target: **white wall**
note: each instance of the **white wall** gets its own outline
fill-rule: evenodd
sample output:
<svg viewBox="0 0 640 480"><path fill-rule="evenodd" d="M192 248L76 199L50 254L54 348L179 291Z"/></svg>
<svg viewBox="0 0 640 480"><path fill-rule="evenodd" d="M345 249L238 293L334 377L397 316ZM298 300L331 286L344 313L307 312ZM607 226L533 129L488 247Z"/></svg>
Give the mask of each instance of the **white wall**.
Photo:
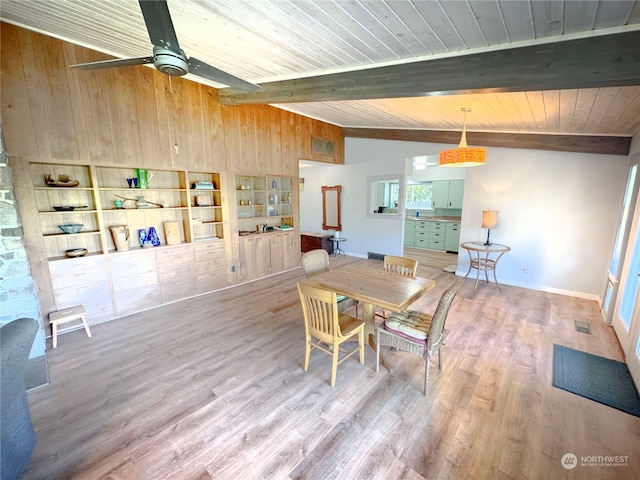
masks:
<svg viewBox="0 0 640 480"><path fill-rule="evenodd" d="M632 137L632 140L630 148L630 155L637 153L640 153L640 132L638 133Z"/></svg>
<svg viewBox="0 0 640 480"><path fill-rule="evenodd" d="M491 232L492 241L509 245L513 249L501 259L498 278L507 283L556 292L597 298L602 292L615 234L625 186L628 161L627 157L494 148L490 149L487 163L484 167L467 169L460 242L486 240L486 230L480 228L482 209L499 209L498 227ZM467 272L468 258L460 254L458 271Z"/></svg>
<svg viewBox="0 0 640 480"><path fill-rule="evenodd" d="M626 181L628 158L623 156L582 154L515 149L489 148L487 165L467 169L461 231L461 242L486 240L486 230L480 228L482 209L500 210L498 227L491 232L493 242L508 244L512 249L501 261L498 270L499 280L504 283L598 299L604 284ZM343 185L342 208L343 235L349 239L340 246L349 254L366 257L367 252L402 254L402 220L370 218L366 216L367 176L403 173L406 158L419 155L433 155L451 145L347 138L345 144L345 165L301 170L300 175L305 178L305 191L301 193L301 230L320 231L322 222L321 185ZM468 257L461 251L459 257L458 274L467 273ZM528 268L528 273L523 275L522 268Z"/></svg>
<svg viewBox="0 0 640 480"><path fill-rule="evenodd" d="M367 176L396 175L404 179L406 158L425 154L425 143L346 138L345 145L345 166L339 166L300 168L300 176L306 179L304 190L300 195L300 231L321 231L322 221L321 186L342 185L342 236L348 239L339 246L350 255L366 257L368 252L402 255L403 218L375 218L367 217ZM432 148L431 154L438 151Z"/></svg>

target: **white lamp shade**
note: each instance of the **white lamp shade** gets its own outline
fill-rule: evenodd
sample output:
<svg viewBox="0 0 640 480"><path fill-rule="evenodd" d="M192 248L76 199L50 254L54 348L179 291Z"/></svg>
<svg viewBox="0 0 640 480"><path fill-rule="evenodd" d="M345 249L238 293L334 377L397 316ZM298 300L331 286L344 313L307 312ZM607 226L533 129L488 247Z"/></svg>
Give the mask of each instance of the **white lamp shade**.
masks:
<svg viewBox="0 0 640 480"><path fill-rule="evenodd" d="M494 210L484 210L482 213L482 224L481 228L486 228L491 229L496 228L497 224L497 219L498 211Z"/></svg>

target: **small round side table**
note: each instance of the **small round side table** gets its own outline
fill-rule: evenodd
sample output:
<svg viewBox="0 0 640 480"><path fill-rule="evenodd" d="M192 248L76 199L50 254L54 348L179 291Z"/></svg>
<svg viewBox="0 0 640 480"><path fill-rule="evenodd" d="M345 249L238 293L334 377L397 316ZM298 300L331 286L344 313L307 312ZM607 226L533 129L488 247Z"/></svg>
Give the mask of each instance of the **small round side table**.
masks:
<svg viewBox="0 0 640 480"><path fill-rule="evenodd" d="M477 273L474 291L477 289L480 271L484 272L487 283L489 283L487 271L493 271L494 281L499 290L502 291L496 277L496 271L497 263L504 254L511 250L509 246L493 243L487 245L481 242L467 242L461 244L461 247L467 250L470 260L470 266L465 278L468 277L472 269L476 269ZM490 254L497 254L497 258L491 259Z"/></svg>
<svg viewBox="0 0 640 480"><path fill-rule="evenodd" d="M334 236L329 239L332 243L332 254L335 255L342 254L340 255L345 255L344 251L340 249L340 242L346 241L348 239L345 237L338 237Z"/></svg>

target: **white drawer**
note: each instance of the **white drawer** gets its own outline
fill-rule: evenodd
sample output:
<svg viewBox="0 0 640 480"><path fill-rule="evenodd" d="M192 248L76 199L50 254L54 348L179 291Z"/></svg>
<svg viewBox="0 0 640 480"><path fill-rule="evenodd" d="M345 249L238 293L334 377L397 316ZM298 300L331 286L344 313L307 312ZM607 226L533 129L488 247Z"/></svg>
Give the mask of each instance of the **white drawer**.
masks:
<svg viewBox="0 0 640 480"><path fill-rule="evenodd" d="M85 257L66 259L49 262L52 285L54 289L64 288L70 286L80 285L99 280L107 280L106 260L104 256L95 256L93 257Z"/></svg>
<svg viewBox="0 0 640 480"><path fill-rule="evenodd" d="M226 276L226 258L214 258L207 261L201 261L196 264L196 270L198 274L205 272L215 272L222 271Z"/></svg>
<svg viewBox="0 0 640 480"><path fill-rule="evenodd" d="M192 277L196 274L196 269L195 265L192 261L191 263L187 263L175 264L159 266L158 273L160 281L183 278L184 277Z"/></svg>
<svg viewBox="0 0 640 480"><path fill-rule="evenodd" d="M115 294L116 309L118 316L121 316L157 306L161 304L161 298L160 291L157 285L154 285L121 292Z"/></svg>
<svg viewBox="0 0 640 480"><path fill-rule="evenodd" d="M160 282L160 287L162 302L165 303L193 296L196 292L196 279L192 276L181 277L174 280L168 280Z"/></svg>
<svg viewBox="0 0 640 480"><path fill-rule="evenodd" d="M196 262L206 261L218 258L225 258L225 245L223 241L219 240L218 241L206 242L207 243L196 244L195 249L195 256Z"/></svg>
<svg viewBox="0 0 640 480"><path fill-rule="evenodd" d="M177 247L168 247L157 250L157 259L158 267L166 266L170 266L174 268L178 268L185 264L193 264L195 260L194 253L194 249L192 245L182 245Z"/></svg>
<svg viewBox="0 0 640 480"><path fill-rule="evenodd" d="M213 272L211 273L199 273L196 280L198 293L204 293L223 288L229 285L226 274L225 272Z"/></svg>
<svg viewBox="0 0 640 480"><path fill-rule="evenodd" d="M83 305L87 312L87 318L90 323L96 323L113 318L113 310L111 298L111 294L108 281L102 280L95 282L91 282L80 285L62 288L54 290L54 296L57 310L60 310L78 305Z"/></svg>
<svg viewBox="0 0 640 480"><path fill-rule="evenodd" d="M156 272L152 271L120 278L112 280L113 290L117 293L126 292L141 288L157 286L158 280Z"/></svg>
<svg viewBox="0 0 640 480"><path fill-rule="evenodd" d="M134 251L113 253L109 255L109 260L111 268L111 273L112 277L119 277L128 276L141 273L155 271L156 267L156 253L153 249L147 248Z"/></svg>
<svg viewBox="0 0 640 480"><path fill-rule="evenodd" d="M438 240L430 239L428 243L428 248L439 250L444 250L444 240Z"/></svg>

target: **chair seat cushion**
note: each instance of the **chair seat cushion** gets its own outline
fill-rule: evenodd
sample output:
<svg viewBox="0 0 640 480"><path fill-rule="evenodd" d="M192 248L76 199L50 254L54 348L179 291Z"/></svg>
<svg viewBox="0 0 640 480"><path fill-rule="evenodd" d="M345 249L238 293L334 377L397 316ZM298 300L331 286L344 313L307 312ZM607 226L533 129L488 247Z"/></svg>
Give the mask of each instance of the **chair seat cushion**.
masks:
<svg viewBox="0 0 640 480"><path fill-rule="evenodd" d="M421 312L410 310L406 310L402 312L391 314L385 321L383 326L385 330L400 336L405 339L419 343L424 343L429 332L432 320L432 316Z"/></svg>

